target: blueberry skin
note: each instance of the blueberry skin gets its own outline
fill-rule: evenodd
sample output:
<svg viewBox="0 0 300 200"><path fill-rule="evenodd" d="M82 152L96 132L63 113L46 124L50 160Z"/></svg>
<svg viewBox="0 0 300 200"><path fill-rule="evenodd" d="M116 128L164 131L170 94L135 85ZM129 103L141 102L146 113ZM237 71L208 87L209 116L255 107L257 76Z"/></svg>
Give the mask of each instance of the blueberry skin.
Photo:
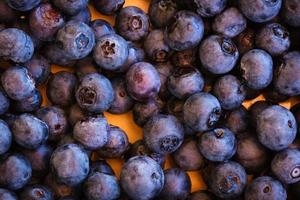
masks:
<svg viewBox="0 0 300 200"><path fill-rule="evenodd" d="M6 1L1 1L0 4L0 23L10 23L15 21L17 17L17 11L16 11L10 7L8 5Z"/></svg>
<svg viewBox="0 0 300 200"><path fill-rule="evenodd" d="M158 93L161 85L160 79L158 71L154 68L154 66L149 63L145 62L140 62L131 66L129 70L127 71L126 76L127 91L132 98L138 101L144 102L150 99L155 97Z"/></svg>
<svg viewBox="0 0 300 200"><path fill-rule="evenodd" d="M63 107L67 107L74 103L75 101L75 91L78 84L78 81L76 77L73 73L65 71L61 71L52 75L47 83L46 92L48 98L52 104L57 105Z"/></svg>
<svg viewBox="0 0 300 200"><path fill-rule="evenodd" d="M11 126L11 130L13 134L15 142L19 145L25 148L32 149L36 149L48 139L49 131L47 124L34 116L30 114L24 114L19 115Z"/></svg>
<svg viewBox="0 0 300 200"><path fill-rule="evenodd" d="M50 162L52 171L56 178L58 182L65 184L69 186L74 186L80 183L87 177L89 170L89 159L85 151L79 146L75 144L67 144L65 145L59 146L52 154Z"/></svg>
<svg viewBox="0 0 300 200"><path fill-rule="evenodd" d="M209 187L213 193L215 195L220 198L235 198L241 195L247 183L247 175L243 167L239 164L235 162L231 161L227 162L225 162L218 164L217 164L213 167L211 172L210 175L210 182L208 183Z"/></svg>
<svg viewBox="0 0 300 200"><path fill-rule="evenodd" d="M244 106L242 106L238 108L234 110L233 110L227 114L224 115L226 115L224 120L222 124L233 132L233 133L238 134L246 131L248 128L250 124L249 120L250 118L250 116L247 110Z"/></svg>
<svg viewBox="0 0 300 200"><path fill-rule="evenodd" d="M96 41L97 41L103 36L107 34L114 34L115 32L115 31L111 24L105 20L101 19L96 19L92 21L91 21L89 25L91 25L90 26L94 32Z"/></svg>
<svg viewBox="0 0 300 200"><path fill-rule="evenodd" d="M163 171L156 161L146 156L137 156L128 160L123 167L121 173L121 177L120 179L121 185L124 191L131 199L136 200L148 200L152 199L160 193L163 188L164 182L164 175Z"/></svg>
<svg viewBox="0 0 300 200"><path fill-rule="evenodd" d="M148 11L149 17L152 24L157 28L162 28L168 25L168 24L173 16L175 15L179 8L178 7L175 0L151 0Z"/></svg>
<svg viewBox="0 0 300 200"><path fill-rule="evenodd" d="M71 67L74 65L75 65L76 61L68 55L56 44L52 44L54 43L45 45L41 51L41 52L45 53L43 55L48 59L51 64L55 64L60 66Z"/></svg>
<svg viewBox="0 0 300 200"><path fill-rule="evenodd" d="M34 54L32 58L28 62L24 63L24 65L27 69L31 75L33 79L34 79L36 84L43 84L47 80L49 76L51 71L51 67L49 61L43 56L38 54Z"/></svg>
<svg viewBox="0 0 300 200"><path fill-rule="evenodd" d="M243 0L239 1L239 8L244 15L250 20L257 23L261 23L269 21L279 14L279 12L282 5L282 0L271 0L273 1L267 0L254 0L250 1L246 0Z"/></svg>
<svg viewBox="0 0 300 200"><path fill-rule="evenodd" d="M252 49L243 55L241 59L239 69L241 73L242 77L247 85L249 87L253 89L258 89L257 90L266 88L271 82L273 77L273 62L272 58L268 53L263 50L259 49Z"/></svg>
<svg viewBox="0 0 300 200"><path fill-rule="evenodd" d="M202 92L203 93L197 93L188 98L184 104L183 111L183 116L185 124L197 132L203 132L212 129L219 119L221 114L221 106L217 98L211 94Z"/></svg>
<svg viewBox="0 0 300 200"><path fill-rule="evenodd" d="M110 125L110 128L107 139L107 143L101 148L96 152L102 157L105 158L117 158L122 157L125 152L129 149L129 142L127 134L120 128L116 126Z"/></svg>
<svg viewBox="0 0 300 200"><path fill-rule="evenodd" d="M8 125L6 122L0 119L0 131L1 129L0 136L0 155L2 155L6 153L10 148L12 141L12 134Z"/></svg>
<svg viewBox="0 0 300 200"><path fill-rule="evenodd" d="M257 136L250 132L245 132L237 135L237 148L235 158L235 160L243 166L248 173L253 174L257 174L261 172L269 163L269 153L267 149L258 141Z"/></svg>
<svg viewBox="0 0 300 200"><path fill-rule="evenodd" d="M164 34L163 30L157 29L156 30L152 30L145 39L144 42L144 49L149 58L153 61L157 63L162 62L166 62L171 54L170 49L166 42L164 38Z"/></svg>
<svg viewBox="0 0 300 200"><path fill-rule="evenodd" d="M253 180L253 182L248 185L245 191L245 192L244 196L245 200L258 200L262 199L266 200L281 199L287 199L287 193L284 187L280 182L275 179L271 177L265 176L261 176L263 177L258 177Z"/></svg>
<svg viewBox="0 0 300 200"><path fill-rule="evenodd" d="M120 195L120 187L117 180L115 176L103 173L97 172L93 172L95 173L90 174L87 179L84 183L84 193L87 200L111 200L118 199Z"/></svg>
<svg viewBox="0 0 300 200"><path fill-rule="evenodd" d="M29 19L29 26L31 31L34 36L40 40L45 41L49 41L53 40L58 30L64 26L65 22L64 16L49 3L43 3L45 4L41 4L34 9L30 14Z"/></svg>
<svg viewBox="0 0 300 200"><path fill-rule="evenodd" d="M255 32L253 28L247 27L245 30L236 37L235 36L234 41L237 47L240 54L242 55L247 52L251 50L252 48L253 50L255 46L255 42L256 30Z"/></svg>
<svg viewBox="0 0 300 200"><path fill-rule="evenodd" d="M58 47L62 49L64 53L68 55L70 58L75 60L77 59L81 59L87 56L93 49L95 45L95 38L93 30L87 25L85 23L76 21L73 20L66 23L63 28L62 28L57 32L56 41L58 45Z"/></svg>
<svg viewBox="0 0 300 200"><path fill-rule="evenodd" d="M35 89L35 83L28 71L25 67L17 66L12 66L14 67L10 67L4 71L5 72L1 75L1 79L2 85L6 93L11 99L16 100L21 100L25 99L29 97L34 93Z"/></svg>
<svg viewBox="0 0 300 200"><path fill-rule="evenodd" d="M247 21L242 14L238 9L234 7L230 7L225 10L220 14L216 16L213 22L212 26L213 30L217 33L225 36L226 37L232 38L238 35L247 28Z"/></svg>
<svg viewBox="0 0 300 200"><path fill-rule="evenodd" d="M16 190L20 189L26 185L29 181L31 177L32 173L32 171L30 163L23 155L19 154L11 154L1 158L0 165L0 172L2 175L0 178L0 185L11 190Z"/></svg>
<svg viewBox="0 0 300 200"><path fill-rule="evenodd" d="M271 23L266 25L260 30L256 36L255 41L257 47L265 50L268 52L273 56L277 56L281 55L289 49L291 41L290 40L289 33L287 29L281 25L277 23Z"/></svg>
<svg viewBox="0 0 300 200"><path fill-rule="evenodd" d="M43 185L34 185L30 186L27 186L20 194L20 198L23 200L54 200L54 198L52 193L49 188Z"/></svg>
<svg viewBox="0 0 300 200"><path fill-rule="evenodd" d="M166 100L168 100L169 99L171 95L168 89L168 77L172 74L174 70L174 66L169 62L164 62L166 63L157 63L155 66L159 74L160 78L161 85L160 90L158 95L161 99Z"/></svg>
<svg viewBox="0 0 300 200"><path fill-rule="evenodd" d="M21 30L16 28L8 28L3 30L0 33L0 57L4 59L9 59L17 63L22 63L26 62L32 58L34 51L34 45L32 40L28 34Z"/></svg>
<svg viewBox="0 0 300 200"><path fill-rule="evenodd" d="M69 127L68 126L67 116L64 110L59 107L55 106L47 106L49 107L44 107L39 109L36 113L36 116L40 119L46 123L49 128L49 138L47 138L51 141L57 141L61 139L67 132Z"/></svg>
<svg viewBox="0 0 300 200"><path fill-rule="evenodd" d="M88 117L89 113L84 111L82 108L80 108L78 104L73 104L70 108L68 113L69 113L68 117L68 121L72 126L72 127L79 121L83 120Z"/></svg>
<svg viewBox="0 0 300 200"><path fill-rule="evenodd" d="M223 74L227 73L233 69L237 62L239 55L238 49L232 40L228 38L216 35L211 35L201 42L199 49L199 57L202 64L205 69L210 72L210 73L220 75L218 74Z"/></svg>
<svg viewBox="0 0 300 200"><path fill-rule="evenodd" d="M13 192L9 190L2 188L0 188L0 200L16 200L18 199L16 194Z"/></svg>
<svg viewBox="0 0 300 200"><path fill-rule="evenodd" d="M47 174L49 170L50 158L53 152L53 148L49 145L48 144L44 144L34 150L24 149L21 150L21 153L30 161L32 168L34 178L35 177L43 177Z"/></svg>
<svg viewBox="0 0 300 200"><path fill-rule="evenodd" d="M86 148L90 150L93 150L98 149L102 147L107 144L110 130L110 128L108 124L106 119L102 117L89 117L89 118L77 122L74 127L73 130L73 135L74 139L78 141Z"/></svg>
<svg viewBox="0 0 300 200"><path fill-rule="evenodd" d="M296 121L292 113L284 107L276 105L272 105L274 106L270 106L259 113L256 119L256 129L258 136L260 142L265 146L270 149L274 151L279 151L284 149L288 147L294 140L296 136L297 130L297 126Z"/></svg>
<svg viewBox="0 0 300 200"><path fill-rule="evenodd" d="M12 102L13 110L20 113L25 112L31 112L35 111L39 109L41 105L43 100L40 91L37 89L35 89L34 93L29 97L23 100L19 101L14 101Z"/></svg>
<svg viewBox="0 0 300 200"><path fill-rule="evenodd" d="M76 99L78 104L81 108L90 112L101 113L109 109L114 99L115 94L112 86L110 81L105 77L104 76L97 73L93 73L87 75L83 77L82 78L78 86L78 88L76 92Z"/></svg>
<svg viewBox="0 0 300 200"><path fill-rule="evenodd" d="M111 71L119 70L125 63L128 57L129 53L129 48L127 42L120 36L116 34L106 34L98 39L97 43L94 49L93 56L94 59L97 64L102 68Z"/></svg>
<svg viewBox="0 0 300 200"><path fill-rule="evenodd" d="M213 197L208 191L204 190L201 190L194 192L190 194L187 200L213 200Z"/></svg>
<svg viewBox="0 0 300 200"><path fill-rule="evenodd" d="M126 82L124 78L122 77L116 77L111 80L112 86L115 92L115 97L113 102L111 106L108 111L109 112L115 114L122 114L127 112L130 111L134 104L134 100L131 98L127 92L126 86Z"/></svg>
<svg viewBox="0 0 300 200"><path fill-rule="evenodd" d="M295 27L299 27L300 25L300 7L299 0L285 0L283 1L282 12L282 16L285 22L291 26Z"/></svg>
<svg viewBox="0 0 300 200"><path fill-rule="evenodd" d="M184 171L178 168L171 168L164 171L165 181L165 183L163 189L160 194L160 198L161 198L165 200L171 200L175 199L180 200L184 200L187 198L191 191L191 181L189 175Z"/></svg>
<svg viewBox="0 0 300 200"><path fill-rule="evenodd" d="M210 131L206 132L202 134L198 142L198 148L202 155L207 159L214 162L221 162L226 161L233 157L233 156L236 152L237 144L235 136L229 129L225 128L217 128Z"/></svg>
<svg viewBox="0 0 300 200"><path fill-rule="evenodd" d="M213 93L218 99L220 103L222 108L226 110L230 110L235 109L241 106L246 96L246 92L244 88L244 86L235 76L231 75L225 75L225 76L218 78L213 87Z"/></svg>
<svg viewBox="0 0 300 200"><path fill-rule="evenodd" d="M121 10L125 2L125 0L94 0L93 2L95 7L101 14L108 15L113 15L117 13L117 12Z"/></svg>
<svg viewBox="0 0 300 200"><path fill-rule="evenodd" d="M200 42L203 37L204 33L204 25L202 19L196 14L190 11L183 10L176 13L170 21L169 25L166 28L164 34L166 43L168 44L170 48L177 51L181 51L193 48L197 46Z"/></svg>
<svg viewBox="0 0 300 200"><path fill-rule="evenodd" d="M42 0L29 0L25 1L21 0L6 0L7 4L12 8L19 11L28 11L32 9L38 5L41 1Z"/></svg>
<svg viewBox="0 0 300 200"><path fill-rule="evenodd" d="M77 14L70 17L69 16L69 20L73 20L82 22L88 24L90 23L91 19L91 13L88 7L87 7L83 9L78 13Z"/></svg>
<svg viewBox="0 0 300 200"><path fill-rule="evenodd" d="M116 20L116 28L119 34L127 40L134 41L132 42L138 41L144 38L148 34L150 25L150 21L148 16L144 11L137 7L133 6L127 6L129 7L122 8L118 14Z"/></svg>
<svg viewBox="0 0 300 200"><path fill-rule="evenodd" d="M197 143L195 140L191 139L186 139L183 143L172 155L175 162L178 167L183 170L188 171L195 171L200 169L204 166L205 162L205 160L203 156L201 154L197 147Z"/></svg>
<svg viewBox="0 0 300 200"><path fill-rule="evenodd" d="M66 14L70 15L74 15L78 13L83 9L87 7L88 3L88 0L71 0L73 1L65 0L53 0L52 3L63 12Z"/></svg>
<svg viewBox="0 0 300 200"><path fill-rule="evenodd" d="M297 149L286 149L276 154L272 161L271 166L272 171L275 175L282 183L286 184L290 184L299 182L300 178L300 151Z"/></svg>
<svg viewBox="0 0 300 200"><path fill-rule="evenodd" d="M295 96L300 94L300 86L299 88L300 80L300 52L296 51L295 51L287 53L283 56L281 65L276 68L274 78L274 85L276 90L280 93L284 95L291 96Z"/></svg>
<svg viewBox="0 0 300 200"><path fill-rule="evenodd" d="M0 89L0 115L2 115L7 112L10 106L10 101L7 95L3 89Z"/></svg>
<svg viewBox="0 0 300 200"><path fill-rule="evenodd" d="M168 77L168 81L167 86L168 84L168 89L173 95L179 99L184 99L194 94L202 91L204 87L204 79L201 74L196 68L192 67L182 67L175 69L172 74Z"/></svg>

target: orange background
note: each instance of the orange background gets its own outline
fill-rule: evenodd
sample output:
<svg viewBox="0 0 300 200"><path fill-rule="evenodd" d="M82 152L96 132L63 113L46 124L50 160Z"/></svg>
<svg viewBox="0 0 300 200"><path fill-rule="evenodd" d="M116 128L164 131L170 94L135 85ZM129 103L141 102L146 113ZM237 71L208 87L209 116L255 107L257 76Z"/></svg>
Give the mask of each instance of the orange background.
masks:
<svg viewBox="0 0 300 200"><path fill-rule="evenodd" d="M132 113L130 113L119 115L113 115L109 113L105 113L105 116L111 125L112 124L118 126L124 130L127 134L131 143L135 142L137 140L142 138L142 132L141 128L136 125L133 120ZM196 171L194 172L188 172L189 175L192 181L192 192L200 189L206 189L206 187L201 176L201 171ZM138 7L142 9L147 12L150 0L126 0L125 6L129 6L133 5ZM106 16L102 15L98 12L91 6L89 6L90 10L92 14L92 19L104 19L108 21L112 24L114 24L114 17ZM119 177L123 162L125 162L121 159L109 159L108 162L110 163L117 175ZM57 66L52 66L52 72L63 71L73 71L69 68L64 68ZM244 102L244 106L247 108L253 103L258 100L262 100L264 98L261 96L251 101ZM286 107L289 108L298 100L292 99L287 102L280 104ZM175 166L174 164L169 156L165 165L165 169ZM44 88L40 88L43 94L44 100L43 105L47 105L48 101L46 97Z"/></svg>

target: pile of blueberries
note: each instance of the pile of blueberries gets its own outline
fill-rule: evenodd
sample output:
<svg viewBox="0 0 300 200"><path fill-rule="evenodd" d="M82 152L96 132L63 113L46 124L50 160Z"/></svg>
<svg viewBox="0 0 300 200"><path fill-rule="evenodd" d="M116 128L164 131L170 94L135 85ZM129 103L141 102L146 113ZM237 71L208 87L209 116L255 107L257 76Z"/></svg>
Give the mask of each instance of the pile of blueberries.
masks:
<svg viewBox="0 0 300 200"><path fill-rule="evenodd" d="M216 199L249 200L300 200L300 135L300 103L288 110L279 103L300 95L300 0L151 0L148 14L136 6L123 7L125 0L13 0L0 0L0 7L0 152L0 200L172 200L212 200ZM143 129L143 139L130 144L127 134L120 128L109 124L102 113L122 114L133 111L134 122ZM208 190L191 192L191 181L187 171L201 171ZM103 19L91 20L88 2L104 15L114 15L116 19L114 27ZM120 158L124 160L119 181L106 159ZM177 166L163 171L166 155L170 155ZM244 101L254 99L262 94L266 100L254 102L248 110L243 105ZM51 72L52 64L72 68L66 71ZM46 89L49 106L42 106L43 99L39 89Z"/></svg>

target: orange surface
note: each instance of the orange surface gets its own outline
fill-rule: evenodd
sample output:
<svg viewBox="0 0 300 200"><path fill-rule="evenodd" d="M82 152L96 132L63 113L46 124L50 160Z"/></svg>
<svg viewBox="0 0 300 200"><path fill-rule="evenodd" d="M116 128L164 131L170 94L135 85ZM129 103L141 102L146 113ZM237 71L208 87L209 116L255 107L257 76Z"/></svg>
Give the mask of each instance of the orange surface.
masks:
<svg viewBox="0 0 300 200"><path fill-rule="evenodd" d="M120 115L113 115L109 113L105 113L105 116L111 125L112 124L118 126L124 130L127 134L129 138L130 142L134 142L142 137L142 132L141 128L137 126L134 122L132 116L132 112ZM194 172L188 172L191 178L192 182L192 192L200 189L206 189L206 187L201 176L201 171L196 171ZM142 9L147 12L149 3L149 0L126 0L125 6L133 5L138 7ZM92 15L92 19L104 19L108 21L114 25L114 17L105 16L96 11L91 5L90 8ZM124 161L121 159L111 159L107 161L112 165L112 166L118 177L119 177L122 165ZM287 102L280 104L286 107L289 108L297 102L299 102L299 99L292 99ZM52 72L63 71L61 70L67 71L73 71L69 68L64 68L57 66L52 66ZM256 99L251 101L249 101L244 103L244 106L248 108L251 104L264 98L261 96ZM166 162L165 169L169 168L174 165L169 157ZM43 88L41 88L43 94L44 100L43 104L47 106L48 102Z"/></svg>

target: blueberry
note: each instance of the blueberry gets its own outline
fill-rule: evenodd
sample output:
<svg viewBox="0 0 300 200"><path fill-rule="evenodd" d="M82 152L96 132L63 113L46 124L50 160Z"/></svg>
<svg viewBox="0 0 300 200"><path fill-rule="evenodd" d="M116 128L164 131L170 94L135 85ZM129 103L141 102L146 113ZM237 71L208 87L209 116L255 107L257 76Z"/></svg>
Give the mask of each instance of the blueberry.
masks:
<svg viewBox="0 0 300 200"><path fill-rule="evenodd" d="M153 198L159 194L163 188L164 182L164 175L163 171L159 165L152 159L146 156L137 156L128 160L122 168L120 181L123 189L128 195L131 199L136 200L149 200Z"/></svg>
<svg viewBox="0 0 300 200"><path fill-rule="evenodd" d="M115 31L111 24L108 22L102 19L96 19L90 22L90 26L93 30L94 32L96 41L97 41L103 36L107 34L114 34L115 32Z"/></svg>
<svg viewBox="0 0 300 200"><path fill-rule="evenodd" d="M158 63L161 62L165 62L167 61L170 54L170 50L168 45L166 43L164 37L164 33L162 30L158 29L154 30L153 30L149 33L144 42L144 49L149 58Z"/></svg>
<svg viewBox="0 0 300 200"><path fill-rule="evenodd" d="M117 77L111 80L112 86L115 92L115 97L113 102L108 112L115 114L122 114L127 112L130 111L134 104L134 102L132 98L128 95L126 88L126 82L124 78L122 77Z"/></svg>
<svg viewBox="0 0 300 200"><path fill-rule="evenodd" d="M300 93L300 72L300 52L296 51L295 51L287 53L283 57L281 63L276 69L274 79L274 85L276 90L280 93L284 95L293 96L299 95Z"/></svg>
<svg viewBox="0 0 300 200"><path fill-rule="evenodd" d="M4 186L6 188L13 190L17 190L22 188L27 184L31 177L32 173L32 171L30 163L23 155L19 154L10 154L1 158L0 165L0 171L1 175L0 180L0 185Z"/></svg>
<svg viewBox="0 0 300 200"><path fill-rule="evenodd" d="M93 172L95 173L90 174L84 183L84 193L87 200L111 200L118 199L120 195L120 188L117 180L115 176L103 173L97 172Z"/></svg>
<svg viewBox="0 0 300 200"><path fill-rule="evenodd" d="M17 17L17 12L8 6L7 2L5 1L1 1L0 4L0 22L3 23L10 23L15 21Z"/></svg>
<svg viewBox="0 0 300 200"><path fill-rule="evenodd" d="M101 14L108 15L113 15L117 13L123 6L125 2L125 0L94 0L93 2L95 7Z"/></svg>
<svg viewBox="0 0 300 200"><path fill-rule="evenodd" d="M177 67L193 66L196 60L197 48L193 48L195 49L189 49L181 51L176 51L173 53L171 58L172 64L176 66Z"/></svg>
<svg viewBox="0 0 300 200"><path fill-rule="evenodd" d="M204 165L205 161L203 156L201 154L197 147L197 143L195 140L191 139L186 139L183 143L173 154L173 158L175 162L181 170L182 169L188 171L193 171L201 169Z"/></svg>
<svg viewBox="0 0 300 200"><path fill-rule="evenodd" d="M21 0L6 0L7 4L12 8L19 11L28 11L32 9L38 5L41 1L42 0L29 0L25 1Z"/></svg>
<svg viewBox="0 0 300 200"><path fill-rule="evenodd" d="M14 66L5 70L5 72L1 75L1 79L2 85L4 89L8 96L14 100L21 100L25 99L29 97L34 93L35 89L35 83L31 76L26 68L19 66Z"/></svg>
<svg viewBox="0 0 300 200"><path fill-rule="evenodd" d="M293 115L290 111L285 108L281 106L274 105L270 106L259 113L256 119L256 128L258 136L260 142L271 150L276 151L282 150L288 147L294 140L296 136L297 130L297 126L296 121Z"/></svg>
<svg viewBox="0 0 300 200"><path fill-rule="evenodd" d="M140 62L131 66L129 70L127 71L126 76L127 89L130 96L134 99L138 101L146 101L156 96L158 93L161 85L158 71L154 68L154 66L149 63L144 62Z"/></svg>
<svg viewBox="0 0 300 200"><path fill-rule="evenodd" d="M12 141L12 134L8 125L6 122L0 119L0 131L1 129L0 136L0 155L5 154L10 148Z"/></svg>
<svg viewBox="0 0 300 200"><path fill-rule="evenodd" d="M231 198L235 199L244 192L242 191L244 190L247 183L247 176L245 171L243 167L239 164L235 162L231 161L227 162L221 163L215 165L212 169L210 174L210 178L209 187L213 193L214 194L218 197L221 198Z"/></svg>
<svg viewBox="0 0 300 200"><path fill-rule="evenodd" d="M21 150L22 154L30 161L32 167L33 175L34 176L39 177L43 177L47 174L49 170L50 158L53 152L53 148L50 145L46 144L41 145L41 146L34 150L24 149Z"/></svg>
<svg viewBox="0 0 300 200"><path fill-rule="evenodd" d="M166 26L174 15L175 15L178 10L178 7L175 1L176 0L151 0L149 7L148 14L149 12L149 17L153 25L157 28L161 28Z"/></svg>
<svg viewBox="0 0 300 200"><path fill-rule="evenodd" d="M213 22L212 27L215 32L223 35L230 38L234 37L238 35L243 31L244 31L247 26L247 21L242 14L238 9L234 7L230 7L224 11L220 14L216 16Z"/></svg>
<svg viewBox="0 0 300 200"><path fill-rule="evenodd" d="M118 35L114 34L106 34L98 39L97 43L94 49L93 56L93 57L95 61L101 68L112 71L119 70L125 63L128 57L129 53L129 48L127 43L123 38Z"/></svg>
<svg viewBox="0 0 300 200"><path fill-rule="evenodd" d="M44 51L44 56L48 59L51 64L55 64L61 66L65 66L70 67L74 65L76 61L64 52L63 49L59 48L57 44L46 44L42 50L43 53Z"/></svg>
<svg viewBox="0 0 300 200"><path fill-rule="evenodd" d="M0 188L0 200L16 200L18 199L16 194L13 192L9 190L2 188Z"/></svg>
<svg viewBox="0 0 300 200"><path fill-rule="evenodd" d="M78 78L80 79L86 75L91 73L95 73L99 72L100 73L101 71L97 66L92 56L89 56L77 61L75 65L76 69L76 71L75 71Z"/></svg>
<svg viewBox="0 0 300 200"><path fill-rule="evenodd" d="M148 33L150 25L149 17L148 16L144 11L137 7L133 6L127 6L129 7L122 8L118 14L116 20L116 28L121 36L122 36L126 39L132 41L138 41L144 38Z"/></svg>
<svg viewBox="0 0 300 200"><path fill-rule="evenodd" d="M184 200L187 198L191 191L191 181L189 175L184 171L178 168L171 168L164 171L165 181L165 183L163 189L160 194L160 197L165 200L171 200L175 199L178 200Z"/></svg>
<svg viewBox="0 0 300 200"><path fill-rule="evenodd" d="M63 28L62 28L57 32L56 41L57 46L62 50L65 55L66 53L68 57L75 60L84 58L85 57L92 51L95 45L95 38L93 30L87 25L85 23L76 21L73 20L66 23Z"/></svg>
<svg viewBox="0 0 300 200"><path fill-rule="evenodd" d="M225 128L217 128L210 131L206 132L202 134L199 140L198 144L198 148L202 155L207 159L211 161L218 162L226 161L230 159L235 154L237 146L237 144L235 136L229 129Z"/></svg>
<svg viewBox="0 0 300 200"><path fill-rule="evenodd" d="M231 75L226 75L224 76L219 78L215 83L213 89L213 93L218 99L220 103L222 108L228 110L236 109L236 108L240 107L245 99L246 93L244 86L235 76Z"/></svg>
<svg viewBox="0 0 300 200"><path fill-rule="evenodd" d="M175 69L173 73L168 78L168 88L171 93L176 97L180 99L184 99L194 94L202 91L204 87L204 80L201 74L196 68L192 67L182 67Z"/></svg>
<svg viewBox="0 0 300 200"><path fill-rule="evenodd" d="M97 149L97 153L102 157L105 158L115 158L122 157L125 152L126 151L127 151L129 147L129 143L127 134L120 128L119 127L110 125L110 129L108 133L107 142L103 147L98 150Z"/></svg>
<svg viewBox="0 0 300 200"><path fill-rule="evenodd" d="M221 106L217 98L209 93L203 93L205 92L201 93L197 93L188 98L185 103L183 109L183 116L185 124L191 128L195 131L199 132L203 132L212 129L218 121L220 117L221 113Z"/></svg>
<svg viewBox="0 0 300 200"><path fill-rule="evenodd" d="M4 89L0 89L0 115L2 115L7 112L10 106L10 101L7 95L3 90Z"/></svg>
<svg viewBox="0 0 300 200"><path fill-rule="evenodd" d="M104 76L97 73L94 73L83 76L79 84L78 88L76 92L76 99L79 106L85 110L92 112L100 113L109 109L114 99L114 92L110 81L105 77Z"/></svg>
<svg viewBox="0 0 300 200"><path fill-rule="evenodd" d="M33 55L34 51L34 45L32 40L28 34L21 30L16 28L9 28L2 30L0 33L0 57L5 59L9 59L17 63L23 63L29 61Z"/></svg>
<svg viewBox="0 0 300 200"><path fill-rule="evenodd" d="M36 112L36 116L47 124L49 128L49 140L53 141L57 141L63 137L67 132L69 127L68 126L67 116L64 110L58 107L54 106L50 106L48 107L44 107L40 109Z"/></svg>
<svg viewBox="0 0 300 200"><path fill-rule="evenodd" d="M70 15L74 15L76 14L86 7L88 3L88 0L71 0L73 1L65 0L54 0L52 1L55 6L61 10L66 14Z"/></svg>
<svg viewBox="0 0 300 200"><path fill-rule="evenodd" d="M237 136L237 149L235 157L235 160L241 164L245 169L248 173L255 174L259 173L268 165L269 159L269 153L265 147L261 144L260 143L257 138L253 133L249 132L245 132L238 135Z"/></svg>
<svg viewBox="0 0 300 200"><path fill-rule="evenodd" d="M35 149L37 148L46 141L48 137L49 131L47 124L34 116L33 115L24 113L16 118L16 120L12 123L11 130L13 134L16 143L25 148L31 149Z"/></svg>
<svg viewBox="0 0 300 200"><path fill-rule="evenodd" d="M204 25L202 19L196 14L190 11L183 10L178 12L174 15L170 21L169 25L166 27L164 35L165 35L165 40L171 49L178 51L181 51L193 48L197 46L200 42L204 34Z"/></svg>
<svg viewBox="0 0 300 200"><path fill-rule="evenodd" d="M114 176L115 174L113 170L109 164L104 160L97 160L99 161L95 161L91 163L90 170L90 174L93 174L98 172L99 173L107 174L108 175Z"/></svg>
<svg viewBox="0 0 300 200"><path fill-rule="evenodd" d="M289 33L287 29L281 25L277 23L271 23L266 25L260 30L256 36L255 41L257 47L265 50L271 54L272 56L276 56L281 55L289 49L290 45L290 40Z"/></svg>
<svg viewBox="0 0 300 200"><path fill-rule="evenodd" d="M31 112L35 111L39 109L43 101L42 96L39 90L37 89L35 89L33 95L23 100L17 101L13 101L12 104L13 110L15 110L17 112Z"/></svg>
<svg viewBox="0 0 300 200"><path fill-rule="evenodd" d="M238 134L243 132L247 130L250 124L249 122L250 116L247 110L244 106L242 106L238 108L229 112L228 114L225 114L225 118L223 122L224 126L230 129L233 133Z"/></svg>
<svg viewBox="0 0 300 200"><path fill-rule="evenodd" d="M53 200L54 198L52 193L48 187L41 185L35 185L31 186L27 186L20 194L20 198L23 200Z"/></svg>
<svg viewBox="0 0 300 200"><path fill-rule="evenodd" d="M252 28L248 27L234 39L234 41L237 47L240 54L243 54L249 51L254 48L255 44L255 39L256 33Z"/></svg>
<svg viewBox="0 0 300 200"><path fill-rule="evenodd" d="M110 130L109 126L107 123L106 119L102 117L89 117L89 118L77 122L74 127L73 130L73 135L74 139L80 142L84 147L88 149L93 150L100 148L106 145L107 144Z"/></svg>
<svg viewBox="0 0 300 200"><path fill-rule="evenodd" d="M54 39L55 35L59 29L63 27L65 23L65 20L62 14L57 10L49 3L43 3L45 4L41 4L34 9L31 13L29 17L29 25L33 35L40 40L45 41L50 41Z"/></svg>
<svg viewBox="0 0 300 200"><path fill-rule="evenodd" d="M83 9L78 13L77 14L70 17L69 20L73 20L86 23L87 24L89 24L91 20L91 13L88 7L86 7Z"/></svg>
<svg viewBox="0 0 300 200"><path fill-rule="evenodd" d="M216 35L212 35L203 40L199 48L199 57L204 68L210 72L214 74L223 74L227 73L233 69L236 64L237 60L238 60L239 54L237 47L231 39Z"/></svg>
<svg viewBox="0 0 300 200"><path fill-rule="evenodd" d="M250 20L257 23L261 23L269 21L279 14L279 12L282 5L282 0L254 0L249 2L248 0L242 0L240 1L239 2L239 8L244 15Z"/></svg>
<svg viewBox="0 0 300 200"><path fill-rule="evenodd" d="M262 50L258 49L252 49L243 55L240 62L240 71L243 78L248 87L252 88L253 89L263 89L267 87L271 82L273 77L273 61L271 56L266 52Z"/></svg>
<svg viewBox="0 0 300 200"><path fill-rule="evenodd" d="M82 108L80 108L78 104L74 104L70 107L69 111L68 120L68 122L73 126L79 121L83 120L88 117L89 113L84 111Z"/></svg>
<svg viewBox="0 0 300 200"><path fill-rule="evenodd" d="M300 7L299 0L285 0L283 1L282 12L282 16L285 22L290 25L294 27L299 27L300 25Z"/></svg>
<svg viewBox="0 0 300 200"><path fill-rule="evenodd" d="M71 186L72 186L76 185L80 183L87 177L89 170L89 159L87 155L81 147L75 144L68 144L58 147L52 154L50 162L52 171L56 178L58 182Z"/></svg>
<svg viewBox="0 0 300 200"><path fill-rule="evenodd" d="M47 84L46 90L47 96L51 103L62 107L66 107L70 105L75 102L75 97L74 99L75 94L76 86L77 88L78 81L76 77L73 73L65 71L61 71L52 75L49 80Z"/></svg>
<svg viewBox="0 0 300 200"><path fill-rule="evenodd" d="M36 84L41 84L45 83L49 76L51 71L51 67L49 62L46 58L41 55L37 54L35 54L28 62L24 63L24 65L27 69L31 75L33 79L34 79Z"/></svg>
<svg viewBox="0 0 300 200"><path fill-rule="evenodd" d="M286 191L284 187L280 182L275 179L271 177L265 176L261 176L263 177L258 177L253 180L253 182L248 185L245 191L245 200L257 200L262 199L266 200L281 199L287 199L287 195Z"/></svg>
<svg viewBox="0 0 300 200"><path fill-rule="evenodd" d="M161 85L160 90L158 96L164 100L168 100L171 95L169 91L167 86L168 84L168 77L173 73L174 67L170 62L167 62L163 63L157 63L155 66L159 74L160 78Z"/></svg>
<svg viewBox="0 0 300 200"><path fill-rule="evenodd" d="M300 178L300 151L297 149L286 149L276 154L272 161L271 166L272 171L276 176L279 180L285 184L290 184L299 182Z"/></svg>
<svg viewBox="0 0 300 200"><path fill-rule="evenodd" d="M211 195L208 191L204 190L201 190L194 192L190 194L187 200L213 200L213 198L212 193Z"/></svg>

